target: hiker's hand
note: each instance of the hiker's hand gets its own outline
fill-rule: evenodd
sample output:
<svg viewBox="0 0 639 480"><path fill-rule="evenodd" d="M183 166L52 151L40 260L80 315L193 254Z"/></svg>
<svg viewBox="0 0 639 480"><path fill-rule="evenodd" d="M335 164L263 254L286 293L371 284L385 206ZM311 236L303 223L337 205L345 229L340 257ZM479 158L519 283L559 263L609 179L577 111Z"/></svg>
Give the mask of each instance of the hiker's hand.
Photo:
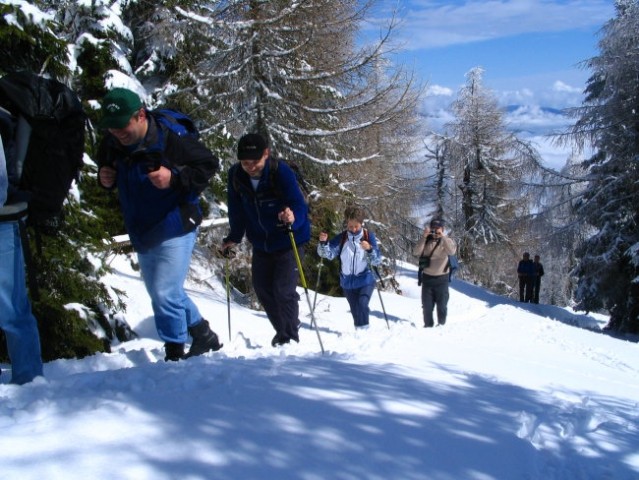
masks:
<svg viewBox="0 0 639 480"><path fill-rule="evenodd" d="M295 220L295 217L293 212L290 208L286 207L285 209L281 211L278 215L278 220L283 223L289 225L293 224Z"/></svg>
<svg viewBox="0 0 639 480"><path fill-rule="evenodd" d="M223 243L219 250L221 251L219 252L225 252L229 251L235 247L236 245L236 243L231 241L228 241ZM223 256L225 256L224 253Z"/></svg>
<svg viewBox="0 0 639 480"><path fill-rule="evenodd" d="M235 258L236 254L235 250L231 248L236 245L235 244L231 242L231 246L224 247L224 246L218 249L218 255L224 258L228 258L230 259Z"/></svg>
<svg viewBox="0 0 639 480"><path fill-rule="evenodd" d="M369 242L365 240L361 240L360 243L361 248L367 252L370 252L372 249L372 247L370 243Z"/></svg>
<svg viewBox="0 0 639 480"><path fill-rule="evenodd" d="M148 173L148 177L151 182L156 188L161 189L165 189L169 188L171 180L172 174L171 170L161 165L160 168L156 170L152 171Z"/></svg>
<svg viewBox="0 0 639 480"><path fill-rule="evenodd" d="M326 243L328 239L328 234L325 232L321 232L319 235L319 242L322 243Z"/></svg>
<svg viewBox="0 0 639 480"><path fill-rule="evenodd" d="M424 235L424 237L428 237L431 231L429 226L426 226L424 229L423 237Z"/></svg>
<svg viewBox="0 0 639 480"><path fill-rule="evenodd" d="M115 184L116 180L117 172L114 168L108 166L104 166L99 169L98 175L100 184L106 188L112 188Z"/></svg>

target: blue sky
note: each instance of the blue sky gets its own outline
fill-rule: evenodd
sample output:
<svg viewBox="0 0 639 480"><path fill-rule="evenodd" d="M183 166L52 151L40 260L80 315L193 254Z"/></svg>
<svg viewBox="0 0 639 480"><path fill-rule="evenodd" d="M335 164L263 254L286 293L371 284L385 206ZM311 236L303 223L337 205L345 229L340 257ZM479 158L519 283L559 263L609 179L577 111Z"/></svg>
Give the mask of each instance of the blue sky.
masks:
<svg viewBox="0 0 639 480"><path fill-rule="evenodd" d="M432 96L450 97L456 94L465 81L465 73L477 66L484 68L485 85L494 92L503 105L522 104L561 108L579 105L589 71L579 67L579 63L597 54L598 33L605 22L614 17L614 2L610 0L578 0L562 1L540 0L441 1L437 0L401 0L394 2L383 0L379 6L387 14L393 7L397 8L401 23L394 37L404 49L398 60L416 71L422 82L427 83Z"/></svg>

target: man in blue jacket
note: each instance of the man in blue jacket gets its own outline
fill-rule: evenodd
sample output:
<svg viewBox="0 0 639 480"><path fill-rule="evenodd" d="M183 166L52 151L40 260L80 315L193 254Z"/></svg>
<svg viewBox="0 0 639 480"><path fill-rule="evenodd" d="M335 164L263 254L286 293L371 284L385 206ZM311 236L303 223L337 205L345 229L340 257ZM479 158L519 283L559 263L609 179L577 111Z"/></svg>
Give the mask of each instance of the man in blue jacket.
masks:
<svg viewBox="0 0 639 480"><path fill-rule="evenodd" d="M161 124L153 114L145 108L137 94L125 88L115 88L105 96L102 106L104 113L99 127L107 129L98 153L99 183L106 189L117 188L124 220L132 245L136 251L144 283L151 299L158 336L165 342L165 361L175 361L221 348L218 338L184 290L183 285L187 275L199 225L202 219L198 198L219 166L219 161L201 142L190 136L180 136L165 125ZM184 346L190 334L193 340L189 352L184 354Z"/></svg>
<svg viewBox="0 0 639 480"><path fill-rule="evenodd" d="M222 250L226 251L242 241L245 234L253 248L252 263L252 278L254 290L276 333L271 342L272 346L283 345L293 340L299 342L299 296L296 289L299 274L288 230L291 228L300 256L303 256L304 246L310 239L310 227L307 204L297 182L294 171L284 162L271 158L267 141L260 134L246 134L239 140L237 154L238 162L229 169L227 193L230 233L223 241Z"/></svg>
<svg viewBox="0 0 639 480"><path fill-rule="evenodd" d="M519 261L517 271L519 283L520 302L531 303L533 299L533 285L535 281L536 273L535 267L532 259L530 259L530 255L528 252L524 252L522 256L522 260Z"/></svg>

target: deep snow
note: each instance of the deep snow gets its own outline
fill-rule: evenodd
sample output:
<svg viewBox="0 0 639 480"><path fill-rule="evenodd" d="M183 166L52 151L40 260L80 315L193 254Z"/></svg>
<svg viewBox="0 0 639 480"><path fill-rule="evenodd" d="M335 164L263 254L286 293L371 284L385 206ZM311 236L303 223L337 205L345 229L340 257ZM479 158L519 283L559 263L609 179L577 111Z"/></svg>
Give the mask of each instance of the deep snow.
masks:
<svg viewBox="0 0 639 480"><path fill-rule="evenodd" d="M116 257L108 283L128 292L126 318L141 338L116 346L111 354L97 354L81 360L58 360L45 364L45 377L21 387L6 384L9 374L0 377L0 480L121 479L141 480L258 479L372 479L474 479L639 479L639 348L636 340L616 339L599 331L607 319L598 315L584 315L553 306L520 304L459 280L453 280L447 326L424 330L414 267L403 265L399 278L404 295L381 294L391 328L387 328L377 292L372 299L371 328L355 332L345 298L317 297L316 319L326 353L322 355L315 330L311 330L305 291L299 288L303 323L300 344L271 348L272 329L263 312L249 310L233 302L231 313L232 341L228 341L226 293L220 275L195 261L188 289L225 344L222 351L176 363L164 363L162 345L155 334L148 296L126 257Z"/></svg>

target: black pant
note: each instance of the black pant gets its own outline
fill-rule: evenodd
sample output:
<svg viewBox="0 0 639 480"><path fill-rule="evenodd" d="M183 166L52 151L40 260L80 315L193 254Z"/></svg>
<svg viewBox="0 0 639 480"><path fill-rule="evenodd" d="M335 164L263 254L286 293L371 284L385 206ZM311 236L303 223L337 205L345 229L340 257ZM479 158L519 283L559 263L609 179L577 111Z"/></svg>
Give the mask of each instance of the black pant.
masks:
<svg viewBox="0 0 639 480"><path fill-rule="evenodd" d="M532 300L533 303L538 304L539 302L539 297L541 278L542 277L538 276L531 282L533 283Z"/></svg>
<svg viewBox="0 0 639 480"><path fill-rule="evenodd" d="M528 276L520 276L519 279L520 301L523 302L528 303L532 302L533 285L534 279Z"/></svg>
<svg viewBox="0 0 639 480"><path fill-rule="evenodd" d="M299 296L296 290L299 274L293 249L270 253L253 250L252 267L252 282L259 301L264 308L270 322L277 333L283 337L296 339L300 323L299 318ZM303 247L297 247L301 258L303 257Z"/></svg>
<svg viewBox="0 0 639 480"><path fill-rule="evenodd" d="M446 324L447 310L447 305L449 298L449 275L431 276L422 274L422 302L424 322L425 327L434 327L433 311L435 306L437 307L437 320L440 325Z"/></svg>

